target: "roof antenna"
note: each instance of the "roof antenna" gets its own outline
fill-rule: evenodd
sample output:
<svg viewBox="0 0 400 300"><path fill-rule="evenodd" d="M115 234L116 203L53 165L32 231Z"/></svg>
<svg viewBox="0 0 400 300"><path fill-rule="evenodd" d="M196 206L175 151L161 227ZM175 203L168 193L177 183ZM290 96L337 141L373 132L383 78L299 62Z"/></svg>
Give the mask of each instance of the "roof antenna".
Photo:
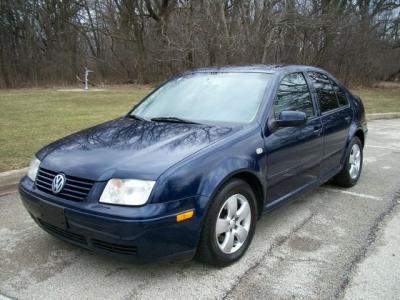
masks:
<svg viewBox="0 0 400 300"><path fill-rule="evenodd" d="M89 70L86 66L85 68L85 85L84 90L88 90L88 77L89 73L95 72L91 70Z"/></svg>

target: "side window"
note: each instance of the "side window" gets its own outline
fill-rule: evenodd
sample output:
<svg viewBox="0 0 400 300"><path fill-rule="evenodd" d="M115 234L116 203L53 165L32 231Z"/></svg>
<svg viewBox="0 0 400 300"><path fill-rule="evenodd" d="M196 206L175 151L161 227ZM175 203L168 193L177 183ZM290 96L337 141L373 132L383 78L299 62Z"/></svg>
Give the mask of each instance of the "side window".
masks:
<svg viewBox="0 0 400 300"><path fill-rule="evenodd" d="M336 97L336 94L333 88L332 83L329 78L325 75L321 73L315 72L309 72L308 74L315 89L317 94L320 105L321 112L324 113L335 109L339 107L338 101Z"/></svg>
<svg viewBox="0 0 400 300"><path fill-rule="evenodd" d="M306 113L307 117L314 116L314 112L312 100L310 92L305 79L302 73L292 73L283 78L278 89L277 95L274 102L274 115L277 119L282 111L301 111Z"/></svg>
<svg viewBox="0 0 400 300"><path fill-rule="evenodd" d="M348 101L348 100L344 92L343 91L336 83L332 82L333 88L335 92L340 106L347 106L349 104Z"/></svg>

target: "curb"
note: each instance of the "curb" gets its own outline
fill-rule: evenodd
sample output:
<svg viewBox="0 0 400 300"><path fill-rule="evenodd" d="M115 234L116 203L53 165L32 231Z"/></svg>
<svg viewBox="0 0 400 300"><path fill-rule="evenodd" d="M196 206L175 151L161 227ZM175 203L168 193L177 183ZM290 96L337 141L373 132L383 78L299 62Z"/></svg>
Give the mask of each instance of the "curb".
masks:
<svg viewBox="0 0 400 300"><path fill-rule="evenodd" d="M392 112L388 113L381 113L367 114L366 117L368 121L371 120L385 119L389 119L400 118L400 112Z"/></svg>
<svg viewBox="0 0 400 300"><path fill-rule="evenodd" d="M28 168L27 167L21 169L13 170L0 173L0 189L8 189L15 186L19 181L27 172ZM400 112L393 112L391 113L380 113L368 114L367 113L366 118L368 121L381 119L389 119L400 118Z"/></svg>
<svg viewBox="0 0 400 300"><path fill-rule="evenodd" d="M0 187L10 185L15 184L27 173L28 169L28 167L20 169L14 170L13 170L0 173Z"/></svg>
<svg viewBox="0 0 400 300"><path fill-rule="evenodd" d="M0 195L2 195L7 194L16 189L16 186L21 178L27 173L28 169L27 167L21 169L4 172L0 173ZM1 295L0 294L0 300L3 300L1 299Z"/></svg>

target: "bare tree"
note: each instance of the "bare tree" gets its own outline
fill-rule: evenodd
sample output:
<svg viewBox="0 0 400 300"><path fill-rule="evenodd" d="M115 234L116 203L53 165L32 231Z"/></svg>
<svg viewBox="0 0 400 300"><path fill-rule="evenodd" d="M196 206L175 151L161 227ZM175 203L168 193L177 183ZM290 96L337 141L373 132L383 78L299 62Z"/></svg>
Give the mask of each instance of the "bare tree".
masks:
<svg viewBox="0 0 400 300"><path fill-rule="evenodd" d="M395 79L400 74L400 0L167 0L1 0L0 5L0 87L12 87L57 84L73 84L85 66L94 69L97 81L115 83L135 82L140 83L157 82L186 69L211 65L262 63L286 63L309 64L323 67L334 73L346 83L369 84L377 80Z"/></svg>

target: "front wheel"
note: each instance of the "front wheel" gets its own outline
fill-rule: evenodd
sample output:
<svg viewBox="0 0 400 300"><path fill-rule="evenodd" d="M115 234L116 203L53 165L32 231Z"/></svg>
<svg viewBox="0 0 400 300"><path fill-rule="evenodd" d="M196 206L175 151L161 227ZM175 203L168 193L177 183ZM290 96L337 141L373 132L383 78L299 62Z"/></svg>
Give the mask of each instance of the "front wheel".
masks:
<svg viewBox="0 0 400 300"><path fill-rule="evenodd" d="M348 149L346 153L345 162L343 168L340 173L337 174L334 178L334 182L338 185L342 187L350 187L354 186L357 182L361 174L362 167L363 161L363 149L361 141L358 137L353 137L349 145Z"/></svg>
<svg viewBox="0 0 400 300"><path fill-rule="evenodd" d="M245 182L239 179L235 179L228 182L218 193L214 198L205 221L197 253L197 258L202 261L217 266L226 266L240 259L249 246L254 234L257 216L256 207L256 200L253 192L250 186Z"/></svg>

